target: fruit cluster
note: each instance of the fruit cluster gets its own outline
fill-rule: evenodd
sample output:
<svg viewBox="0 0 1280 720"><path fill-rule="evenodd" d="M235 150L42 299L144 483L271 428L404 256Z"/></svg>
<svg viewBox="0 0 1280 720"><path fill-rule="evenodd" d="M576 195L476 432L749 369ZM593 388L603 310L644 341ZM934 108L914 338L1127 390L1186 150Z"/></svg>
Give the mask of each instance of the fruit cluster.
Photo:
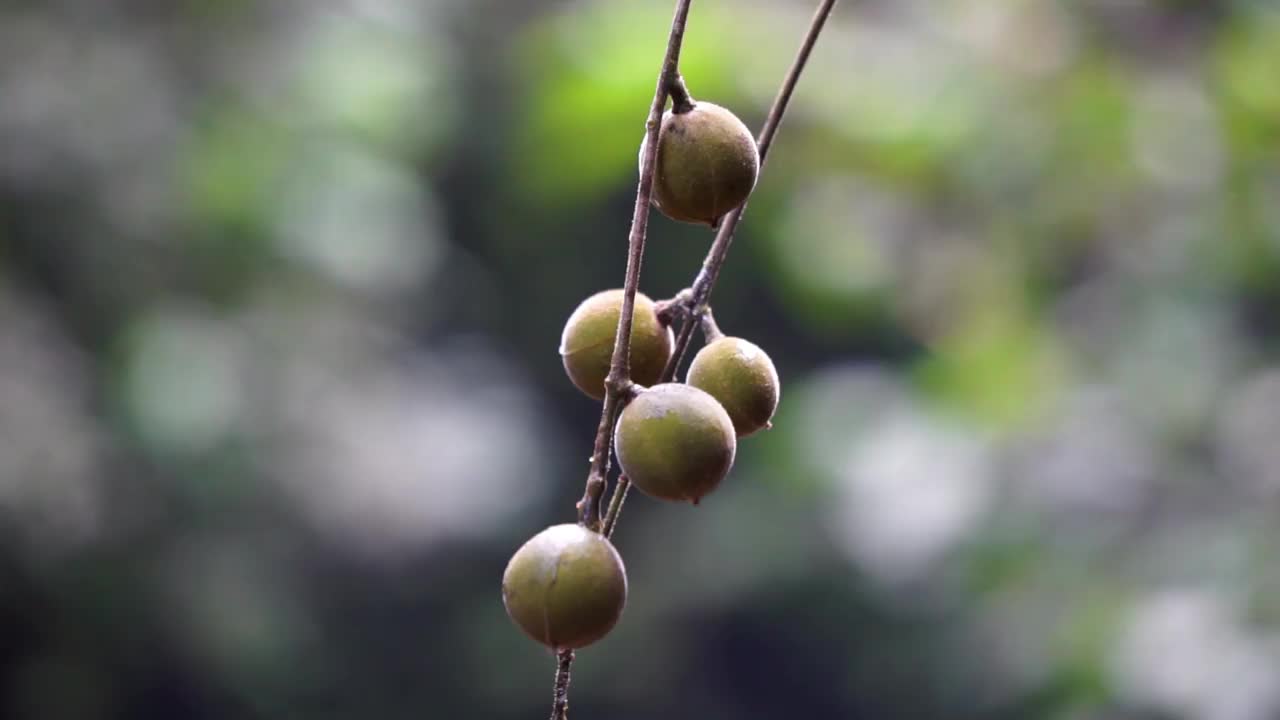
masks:
<svg viewBox="0 0 1280 720"><path fill-rule="evenodd" d="M621 471L635 487L653 498L698 503L721 483L733 466L738 439L768 427L779 400L779 380L772 361L757 345L740 338L722 336L710 323L707 343L693 359L684 383L661 381L674 352L673 332L656 302L637 292L630 341L630 365L633 388L614 426L613 445ZM565 524L548 527L521 546L510 560L503 577L503 598L508 614L527 635L557 651L577 649L603 638L617 622L626 603L627 583L623 562L609 539L582 525ZM753 189L760 166L755 141L741 121L724 108L705 102L688 102L666 112L659 129L653 203L673 219L716 226L723 215L741 205ZM583 300L570 316L563 331L559 350L567 376L578 389L595 400L603 399L623 301L623 290L605 290Z"/></svg>

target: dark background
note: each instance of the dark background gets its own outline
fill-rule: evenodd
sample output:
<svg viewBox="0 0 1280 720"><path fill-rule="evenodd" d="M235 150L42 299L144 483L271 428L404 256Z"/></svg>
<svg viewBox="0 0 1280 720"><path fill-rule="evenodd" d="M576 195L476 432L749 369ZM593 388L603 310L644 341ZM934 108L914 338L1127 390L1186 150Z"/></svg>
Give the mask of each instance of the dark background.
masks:
<svg viewBox="0 0 1280 720"><path fill-rule="evenodd" d="M0 0L0 716L21 720L302 718L529 719L547 714L554 662L504 617L498 583L509 554L543 526L572 520L599 411L564 378L556 351L562 322L584 296L621 284L639 144L672 10L670 2L529 2ZM743 441L732 477L697 509L632 497L615 538L632 583L625 618L609 638L579 653L571 693L574 718L974 718L1263 720L1280 716L1280 347L1280 8L1268 1L849 0L837 6L765 170L713 301L722 328L764 346L782 374L783 400L773 431ZM808 22L811 3L697 1L690 18L682 69L695 96L726 105L757 129ZM712 235L655 215L641 289L667 298L690 282Z"/></svg>

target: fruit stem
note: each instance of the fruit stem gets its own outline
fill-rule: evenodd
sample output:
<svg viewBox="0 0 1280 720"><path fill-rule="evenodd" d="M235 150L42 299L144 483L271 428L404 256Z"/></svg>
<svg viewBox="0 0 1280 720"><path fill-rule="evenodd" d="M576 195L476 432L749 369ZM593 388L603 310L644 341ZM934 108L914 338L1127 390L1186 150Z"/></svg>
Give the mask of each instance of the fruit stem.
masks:
<svg viewBox="0 0 1280 720"><path fill-rule="evenodd" d="M573 650L563 650L558 653L558 662L553 693L553 706L550 720L568 720L568 688L570 680L570 669L574 656Z"/></svg>
<svg viewBox="0 0 1280 720"><path fill-rule="evenodd" d="M701 327L705 340L708 344L724 337L723 333L718 326L711 309L708 305L701 317Z"/></svg>
<svg viewBox="0 0 1280 720"><path fill-rule="evenodd" d="M696 322L707 310L707 304L726 258L738 224L747 206L746 202L728 213L722 219L714 241L694 282L691 286L693 292L688 302L689 316L682 325L671 357L661 377L661 382L670 382L675 376L688 349ZM821 0L806 35L770 109L757 141L762 173L769 151L799 80L820 34L835 5L836 0Z"/></svg>
<svg viewBox="0 0 1280 720"><path fill-rule="evenodd" d="M635 301L644 253L658 146L657 138L662 114L673 84L677 82L679 57L691 0L677 0L664 58L645 125L646 133L642 148L637 192L628 242L628 252L622 304L609 372L605 381L606 393L595 441L591 467L583 497L578 504L579 523L597 533L601 527L601 503L607 481L613 428L620 410L621 401L630 389L630 344Z"/></svg>
<svg viewBox="0 0 1280 720"><path fill-rule="evenodd" d="M669 86L670 95L672 100L672 110L673 114L684 114L691 111L695 107L696 102L690 94L685 83L683 76L677 73L673 80Z"/></svg>

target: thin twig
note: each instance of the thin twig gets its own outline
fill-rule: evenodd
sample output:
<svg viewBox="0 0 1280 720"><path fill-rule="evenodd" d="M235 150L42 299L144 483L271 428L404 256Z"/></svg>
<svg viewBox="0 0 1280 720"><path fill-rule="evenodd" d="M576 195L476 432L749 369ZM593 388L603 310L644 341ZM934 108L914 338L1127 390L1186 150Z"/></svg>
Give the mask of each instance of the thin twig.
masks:
<svg viewBox="0 0 1280 720"><path fill-rule="evenodd" d="M553 693L553 705L550 720L567 720L568 706L568 688L570 680L570 670L574 655L573 650L563 650L558 653L558 661Z"/></svg>
<svg viewBox="0 0 1280 720"><path fill-rule="evenodd" d="M646 123L646 131L641 158L637 192L630 233L623 299L609 373L605 381L606 394L594 445L591 466L583 497L578 504L579 523L598 532L601 526L600 504L606 485L613 427L622 402L632 388L630 377L630 343L634 306L645 246L658 144L657 139L662 115L669 93L669 88L678 76L678 61L691 0L678 0L668 40L667 49Z"/></svg>
<svg viewBox="0 0 1280 720"><path fill-rule="evenodd" d="M628 478L624 475L620 475L615 485L603 523L601 532L607 537L611 537L631 484Z"/></svg>
<svg viewBox="0 0 1280 720"><path fill-rule="evenodd" d="M673 353L660 377L660 383L667 383L673 381L676 373L682 364L690 344L694 329L698 324L694 319L690 310L676 337L676 342Z"/></svg>
<svg viewBox="0 0 1280 720"><path fill-rule="evenodd" d="M687 351L695 327L706 306L731 246L736 228L746 208L745 203L725 216L700 271L693 284L688 315L678 334L674 351L662 375L661 382L673 381ZM769 151L801 75L819 36L837 0L822 0L814 15L805 37L775 99L757 140L762 171Z"/></svg>

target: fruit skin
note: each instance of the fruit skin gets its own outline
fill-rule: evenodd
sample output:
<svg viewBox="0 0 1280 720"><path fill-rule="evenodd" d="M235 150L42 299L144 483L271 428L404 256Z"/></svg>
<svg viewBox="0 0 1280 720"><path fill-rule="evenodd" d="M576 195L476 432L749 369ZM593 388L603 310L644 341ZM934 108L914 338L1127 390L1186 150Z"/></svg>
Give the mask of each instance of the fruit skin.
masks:
<svg viewBox="0 0 1280 720"><path fill-rule="evenodd" d="M624 564L608 538L575 524L562 524L549 527L536 535L519 548L508 563L502 581L503 601L509 616L531 638L555 650L582 648L600 640L613 628L623 612L627 594L627 581Z"/></svg>
<svg viewBox="0 0 1280 720"><path fill-rule="evenodd" d="M738 337L722 337L704 346L692 361L686 379L688 383L709 393L723 406L731 419L739 437L745 437L767 427L779 403L780 383L776 369L768 355L755 344Z"/></svg>
<svg viewBox="0 0 1280 720"><path fill-rule="evenodd" d="M559 349L564 367L571 381L585 394L600 401L605 397L604 381L608 373L617 331L623 296L621 288L598 292L584 300L571 314L563 330ZM673 350L674 340L670 327L664 327L657 318L655 303L643 293L636 293L631 338L631 379L642 386L658 383Z"/></svg>
<svg viewBox="0 0 1280 720"><path fill-rule="evenodd" d="M634 485L647 494L660 499L698 503L700 499L717 487L732 467L736 450L736 436L730 416L713 397L700 389L680 383L665 383L644 390L623 409L615 430L615 446L620 467Z"/></svg>
<svg viewBox="0 0 1280 720"><path fill-rule="evenodd" d="M688 112L679 113L669 110L664 113L659 132L653 198L655 206L672 219L717 227L721 216L742 204L753 190L759 173L759 156L756 143L749 129L729 109L704 101L697 101Z"/></svg>

